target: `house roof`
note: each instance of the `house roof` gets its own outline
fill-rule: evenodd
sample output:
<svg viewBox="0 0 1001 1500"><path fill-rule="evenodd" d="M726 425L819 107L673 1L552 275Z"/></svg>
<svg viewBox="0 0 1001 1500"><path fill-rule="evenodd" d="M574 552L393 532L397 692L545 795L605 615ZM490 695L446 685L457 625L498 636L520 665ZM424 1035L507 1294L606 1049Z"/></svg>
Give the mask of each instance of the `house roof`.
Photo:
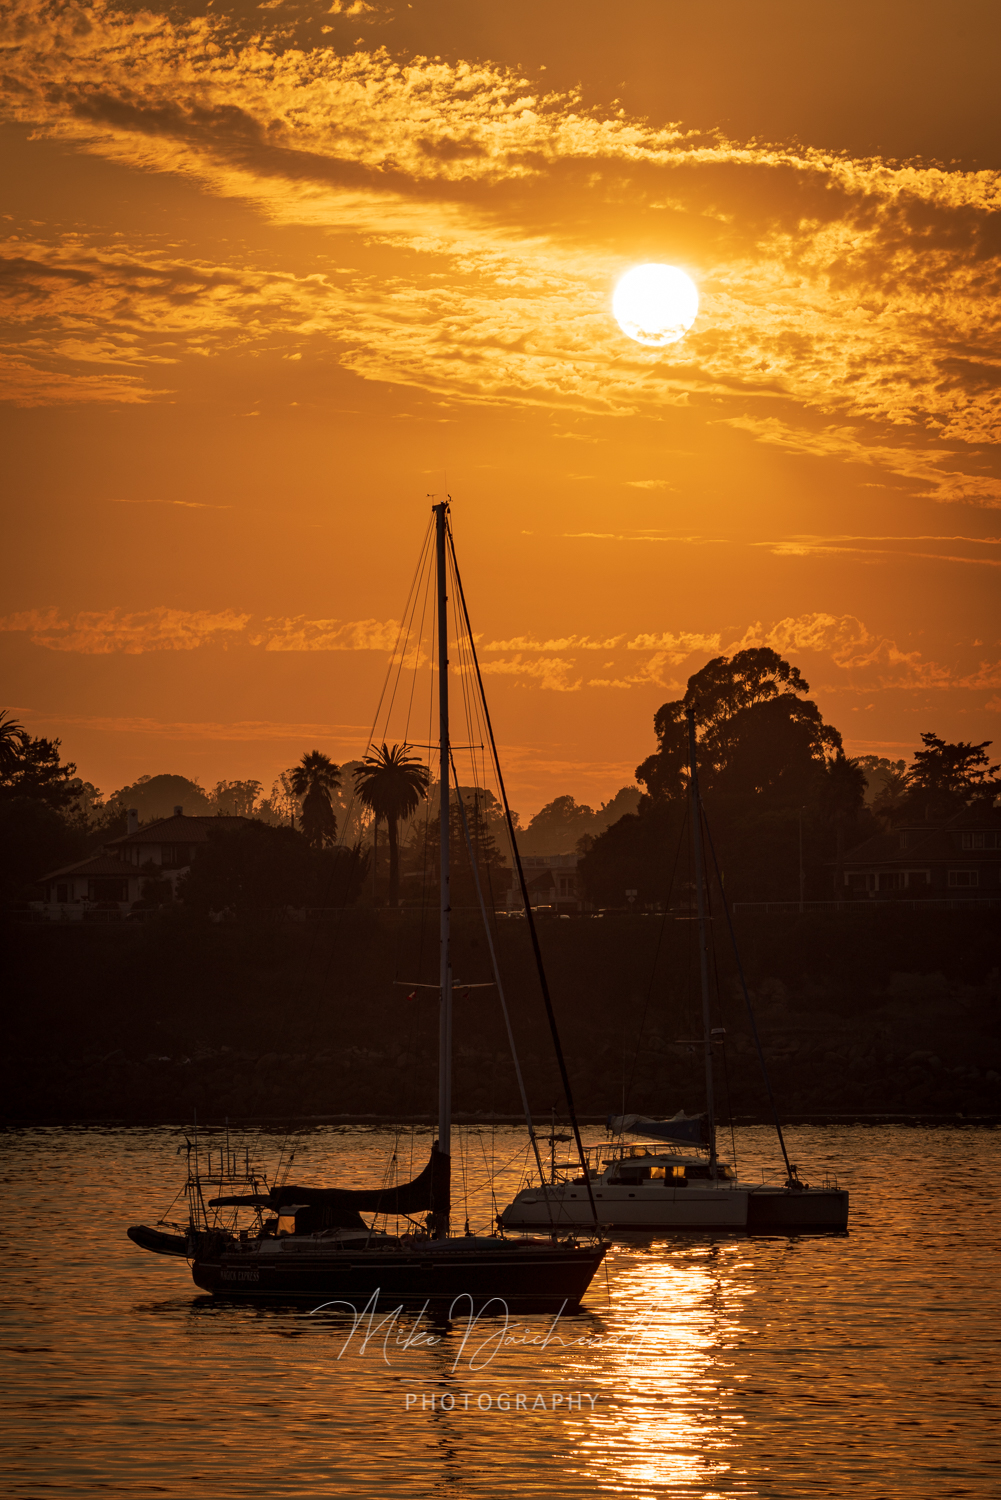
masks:
<svg viewBox="0 0 1001 1500"><path fill-rule="evenodd" d="M128 845L159 843L202 843L208 841L210 829L235 830L253 821L245 817L224 815L196 816L176 815L143 825L137 831L108 841L107 849Z"/></svg>
<svg viewBox="0 0 1001 1500"><path fill-rule="evenodd" d="M892 832L876 834L846 853L843 860L843 866L862 864L900 864L909 866L930 861L946 862L997 861L998 849L965 849L958 845L955 836L957 832L1001 830L1001 810L982 804L974 804L940 825L918 824L903 824ZM907 835L906 843L902 843L902 835Z"/></svg>
<svg viewBox="0 0 1001 1500"><path fill-rule="evenodd" d="M39 883L43 883L64 877L76 876L99 877L107 876L136 877L139 873L137 867L108 854L99 854L90 858L53 871L39 877Z"/></svg>

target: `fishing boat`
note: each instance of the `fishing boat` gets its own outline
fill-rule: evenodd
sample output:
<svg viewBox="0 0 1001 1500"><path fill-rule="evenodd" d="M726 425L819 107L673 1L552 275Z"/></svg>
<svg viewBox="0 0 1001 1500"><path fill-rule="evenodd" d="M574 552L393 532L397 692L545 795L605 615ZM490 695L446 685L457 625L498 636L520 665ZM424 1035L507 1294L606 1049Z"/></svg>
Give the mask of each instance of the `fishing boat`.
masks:
<svg viewBox="0 0 1001 1500"><path fill-rule="evenodd" d="M527 893L456 558L447 502L433 506L437 597L437 659L440 801L438 1136L425 1169L409 1183L369 1190L295 1184L266 1178L244 1149L243 1159L226 1143L205 1152L196 1139L189 1144L186 1192L189 1225L183 1230L132 1226L128 1237L144 1250L186 1259L197 1287L219 1297L287 1299L362 1308L378 1300L391 1306L426 1306L445 1316L482 1310L537 1313L576 1311L608 1248L598 1229L596 1205L588 1219L528 1236L507 1234L501 1225L484 1234L454 1233L451 1214L452 1042L452 995L449 797L454 784L466 842L470 833L454 772L449 733L448 570L456 587L456 624L474 666L518 876L524 894L534 952L582 1170L586 1162ZM488 923L486 934L512 1047L530 1137L540 1159ZM402 1232L376 1226L379 1220L404 1219Z"/></svg>
<svg viewBox="0 0 1001 1500"><path fill-rule="evenodd" d="M711 1024L709 925L703 834L704 814L699 791L694 706L687 710L689 734L689 779L702 1007L702 1036L693 1042L704 1054L706 1112L658 1120L636 1115L609 1116L608 1127L614 1138L612 1145L588 1147L583 1171L576 1162L550 1163L549 1171L528 1182L498 1217L505 1228L528 1230L546 1225L564 1226L590 1222L592 1203L603 1228L620 1231L724 1230L754 1232L834 1231L847 1229L850 1196L829 1173L817 1186L801 1181L797 1166L790 1161L734 939L740 980L767 1088L785 1171L784 1181L742 1182L734 1166L718 1155L714 1079L714 1052L724 1043L724 1030ZM729 910L722 898L732 939Z"/></svg>

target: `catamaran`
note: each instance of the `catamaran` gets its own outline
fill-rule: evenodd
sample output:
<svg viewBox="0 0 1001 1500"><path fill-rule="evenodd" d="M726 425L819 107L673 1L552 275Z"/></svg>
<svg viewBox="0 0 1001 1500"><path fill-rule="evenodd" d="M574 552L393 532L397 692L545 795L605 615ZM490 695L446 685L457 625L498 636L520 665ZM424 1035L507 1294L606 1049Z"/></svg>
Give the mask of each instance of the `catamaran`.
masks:
<svg viewBox="0 0 1001 1500"><path fill-rule="evenodd" d="M593 1222L593 1208L604 1229L624 1231L716 1230L793 1232L846 1229L850 1196L829 1174L818 1186L803 1182L789 1156L767 1074L742 968L740 978L767 1086L785 1170L784 1181L742 1182L733 1166L717 1153L714 1071L714 1052L723 1041L723 1030L711 1026L709 926L703 838L704 815L699 790L694 706L687 710L689 733L689 788L698 929L703 1035L696 1040L704 1055L706 1112L689 1118L682 1112L664 1121L636 1115L609 1117L608 1126L617 1140L613 1144L588 1147L583 1169L576 1162L552 1163L526 1184L498 1217L503 1227L526 1230L552 1224L559 1228Z"/></svg>

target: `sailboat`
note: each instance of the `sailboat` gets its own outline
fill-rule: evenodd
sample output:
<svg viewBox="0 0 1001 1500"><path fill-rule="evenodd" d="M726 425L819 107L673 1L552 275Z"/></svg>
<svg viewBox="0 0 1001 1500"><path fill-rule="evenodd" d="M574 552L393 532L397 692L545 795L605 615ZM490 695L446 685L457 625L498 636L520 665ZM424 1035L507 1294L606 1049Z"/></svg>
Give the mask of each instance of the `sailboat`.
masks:
<svg viewBox="0 0 1001 1500"><path fill-rule="evenodd" d="M830 1176L814 1187L800 1180L797 1167L790 1162L771 1087L767 1085L785 1169L785 1181L752 1183L740 1180L734 1166L717 1153L713 1050L723 1041L723 1030L711 1026L709 939L703 835L704 815L699 790L694 706L688 709L690 796L698 936L703 1035L694 1042L704 1053L706 1112L690 1117L682 1112L664 1121L633 1115L610 1116L607 1123L618 1143L587 1148L586 1172L579 1171L575 1162L552 1163L548 1176L540 1171L538 1183L529 1182L498 1217L506 1228L531 1229L545 1224L574 1225L585 1222L592 1201L597 1208L599 1221L606 1229L652 1232L689 1229L776 1232L830 1231L847 1229L850 1195ZM766 1081L768 1077L741 968L741 982Z"/></svg>
<svg viewBox="0 0 1001 1500"><path fill-rule="evenodd" d="M598 1229L596 1208L582 1225L545 1226L546 1234L509 1237L499 1225L487 1234L454 1233L451 1216L451 1159L452 995L449 801L453 772L449 732L448 566L451 561L461 611L455 614L475 663L475 645L456 561L447 501L433 506L437 587L437 648L440 774L440 918L438 1132L427 1166L412 1182L390 1188L359 1190L272 1182L226 1144L204 1157L195 1140L188 1154L188 1226L183 1234L137 1225L127 1231L134 1244L152 1252L186 1258L198 1288L220 1297L293 1299L363 1308L377 1299L391 1306L425 1306L445 1316L481 1310L540 1313L576 1311L608 1248ZM530 928L582 1167L585 1159L534 928ZM476 673L519 878L525 884L477 662ZM407 1230L398 1234L366 1224L361 1213L407 1219Z"/></svg>

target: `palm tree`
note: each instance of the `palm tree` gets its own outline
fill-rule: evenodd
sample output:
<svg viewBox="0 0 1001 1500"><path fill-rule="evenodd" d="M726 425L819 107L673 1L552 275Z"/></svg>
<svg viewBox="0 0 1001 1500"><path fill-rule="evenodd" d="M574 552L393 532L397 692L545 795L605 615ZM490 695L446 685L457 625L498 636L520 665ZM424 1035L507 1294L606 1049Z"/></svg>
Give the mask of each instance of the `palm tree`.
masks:
<svg viewBox="0 0 1001 1500"><path fill-rule="evenodd" d="M340 771L324 753L315 750L304 754L299 764L292 770L290 778L291 788L295 795L302 798L300 825L310 845L318 850L336 841L337 825L331 802L331 792L341 784Z"/></svg>
<svg viewBox="0 0 1001 1500"><path fill-rule="evenodd" d="M5 775L13 771L19 762L20 755L26 736L23 726L5 711L0 711L0 775Z"/></svg>
<svg viewBox="0 0 1001 1500"><path fill-rule="evenodd" d="M390 861L389 884L389 906L396 908L399 897L399 866L398 829L400 821L411 816L427 792L429 773L406 744L389 747L384 742L381 749L366 755L354 774L357 791L362 800L374 812L376 829L381 818L387 822Z"/></svg>

